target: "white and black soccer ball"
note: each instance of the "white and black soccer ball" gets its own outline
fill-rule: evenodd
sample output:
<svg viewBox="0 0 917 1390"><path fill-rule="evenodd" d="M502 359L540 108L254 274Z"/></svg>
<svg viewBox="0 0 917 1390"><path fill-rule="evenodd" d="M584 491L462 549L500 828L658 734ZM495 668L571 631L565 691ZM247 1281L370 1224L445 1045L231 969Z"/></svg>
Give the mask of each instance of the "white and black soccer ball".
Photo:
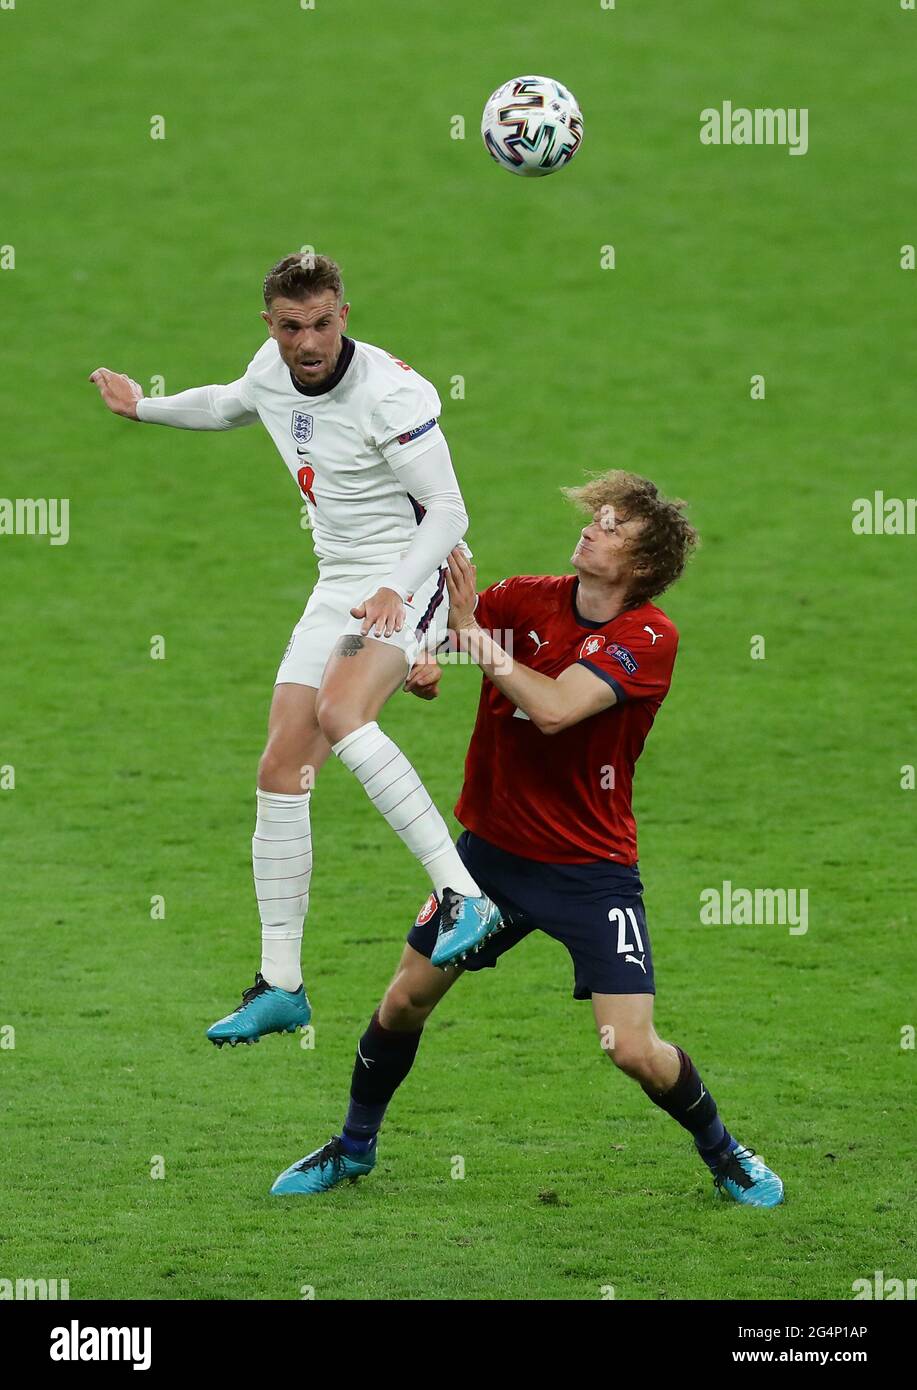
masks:
<svg viewBox="0 0 917 1390"><path fill-rule="evenodd" d="M505 83L492 94L485 105L482 120L482 136L489 153L500 166L518 175L532 177L545 176L568 164L580 146L583 134L583 121L579 106L573 94L557 80L541 76L520 76Z"/></svg>

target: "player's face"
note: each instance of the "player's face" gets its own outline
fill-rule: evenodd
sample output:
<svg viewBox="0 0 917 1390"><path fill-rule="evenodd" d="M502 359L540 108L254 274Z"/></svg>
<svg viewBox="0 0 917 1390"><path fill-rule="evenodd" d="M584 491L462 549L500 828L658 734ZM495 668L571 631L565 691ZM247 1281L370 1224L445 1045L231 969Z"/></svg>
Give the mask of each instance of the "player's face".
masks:
<svg viewBox="0 0 917 1390"><path fill-rule="evenodd" d="M319 386L332 375L340 353L349 311L349 304L340 305L333 290L303 300L277 298L272 301L270 310L262 313L278 346L281 357L296 379L304 386Z"/></svg>
<svg viewBox="0 0 917 1390"><path fill-rule="evenodd" d="M595 512L591 523L582 529L580 538L571 557L571 562L579 573L610 583L618 583L628 579L633 574L633 546L644 524L642 520L617 513L609 506L604 506Z"/></svg>

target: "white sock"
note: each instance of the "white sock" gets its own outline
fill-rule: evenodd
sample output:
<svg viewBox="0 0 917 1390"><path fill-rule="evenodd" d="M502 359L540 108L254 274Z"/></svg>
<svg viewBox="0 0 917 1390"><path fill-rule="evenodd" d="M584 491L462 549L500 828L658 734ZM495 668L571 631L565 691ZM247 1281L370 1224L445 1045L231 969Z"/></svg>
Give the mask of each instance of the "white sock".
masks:
<svg viewBox="0 0 917 1390"><path fill-rule="evenodd" d="M482 892L463 864L453 844L444 820L432 802L415 769L393 741L383 733L376 722L370 722L353 731L331 749L363 785L369 797L394 831L429 874L435 890L439 895L446 886L465 896L477 896Z"/></svg>
<svg viewBox="0 0 917 1390"><path fill-rule="evenodd" d="M308 909L312 862L312 850L309 808L311 792L293 795L269 792L258 789L256 825L252 843L253 874L262 927L262 951L261 974L271 984L288 991L296 991L302 982L301 949L304 921Z"/></svg>

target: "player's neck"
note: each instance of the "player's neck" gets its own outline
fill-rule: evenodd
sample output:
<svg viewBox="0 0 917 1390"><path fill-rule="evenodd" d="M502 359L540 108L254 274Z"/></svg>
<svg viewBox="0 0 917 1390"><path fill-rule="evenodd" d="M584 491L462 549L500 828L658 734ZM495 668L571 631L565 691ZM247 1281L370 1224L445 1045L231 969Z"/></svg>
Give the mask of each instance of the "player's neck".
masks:
<svg viewBox="0 0 917 1390"><path fill-rule="evenodd" d="M578 573L578 585L575 594L575 607L580 616L590 622L606 623L611 621L623 611L626 606L628 583L611 583L580 573Z"/></svg>

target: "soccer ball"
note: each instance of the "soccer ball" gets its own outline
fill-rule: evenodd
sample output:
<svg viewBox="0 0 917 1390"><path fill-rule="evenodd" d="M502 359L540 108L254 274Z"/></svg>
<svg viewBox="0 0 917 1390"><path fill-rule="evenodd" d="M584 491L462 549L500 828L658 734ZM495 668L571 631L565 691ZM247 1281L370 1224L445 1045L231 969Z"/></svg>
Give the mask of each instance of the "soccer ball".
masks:
<svg viewBox="0 0 917 1390"><path fill-rule="evenodd" d="M574 95L559 82L542 76L522 76L506 82L491 95L485 106L482 119L482 136L489 153L500 166L518 175L536 177L550 174L570 161L581 144L583 132L582 116Z"/></svg>

